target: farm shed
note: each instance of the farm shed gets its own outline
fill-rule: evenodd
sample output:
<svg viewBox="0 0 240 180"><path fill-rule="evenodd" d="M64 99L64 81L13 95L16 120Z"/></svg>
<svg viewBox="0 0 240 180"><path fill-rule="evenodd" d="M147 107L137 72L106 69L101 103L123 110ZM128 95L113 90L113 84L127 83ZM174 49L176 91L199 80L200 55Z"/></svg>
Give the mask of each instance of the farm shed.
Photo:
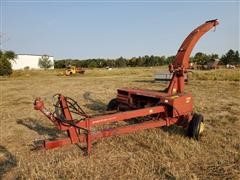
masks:
<svg viewBox="0 0 240 180"><path fill-rule="evenodd" d="M32 69L40 69L39 64L38 66L39 59L40 57L41 59L42 55L24 54L17 54L17 58L13 61L12 62L12 67L15 71L16 70L27 68ZM49 56L49 60L51 60L53 65L54 65L54 58L53 56ZM50 68L52 69L55 67L53 66Z"/></svg>

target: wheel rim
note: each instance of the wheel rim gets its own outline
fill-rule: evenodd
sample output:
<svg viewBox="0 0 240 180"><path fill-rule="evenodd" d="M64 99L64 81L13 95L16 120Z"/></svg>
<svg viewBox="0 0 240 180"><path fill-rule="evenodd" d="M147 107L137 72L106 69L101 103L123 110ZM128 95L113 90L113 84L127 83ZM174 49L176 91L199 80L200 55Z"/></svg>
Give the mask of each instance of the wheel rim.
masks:
<svg viewBox="0 0 240 180"><path fill-rule="evenodd" d="M199 135L200 133L201 135L204 130L204 124L205 123L201 122L199 128Z"/></svg>

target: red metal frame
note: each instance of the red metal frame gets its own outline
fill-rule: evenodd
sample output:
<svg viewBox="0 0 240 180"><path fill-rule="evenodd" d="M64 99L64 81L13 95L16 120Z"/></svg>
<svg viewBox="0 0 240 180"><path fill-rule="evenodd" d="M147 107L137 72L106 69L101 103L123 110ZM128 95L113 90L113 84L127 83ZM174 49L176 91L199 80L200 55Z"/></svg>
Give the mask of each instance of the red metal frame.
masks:
<svg viewBox="0 0 240 180"><path fill-rule="evenodd" d="M219 24L217 20L211 20L203 24L190 33L179 49L174 62L169 67L170 72L173 72L173 76L166 90L162 91L145 90L125 88L118 89L117 99L119 110L124 106L125 111L96 117L91 117L79 111L77 115L84 116L84 120L82 120L75 122L72 116L71 107L66 97L60 94L58 96L58 101L60 106L61 112L64 116L64 120L47 110L44 105L43 101L39 98L35 99L34 108L40 111L50 119L59 130L66 131L68 136L67 138L50 141L45 141L43 145L46 149L50 149L68 144L83 143L87 144L87 152L90 154L92 142L98 139L118 135L129 133L140 130L171 125L175 124L186 127L192 118L193 110L193 100L191 94L184 92L184 73L186 73L189 66L189 57L193 48L201 36L213 27ZM98 132L93 131L93 127L120 121L125 121L139 117L148 117L150 120L114 128L104 129Z"/></svg>
<svg viewBox="0 0 240 180"><path fill-rule="evenodd" d="M42 100L40 98L36 99L34 104L36 110L39 110L55 123L54 123L59 130L67 131L68 138L51 141L44 141L44 148L49 149L61 146L68 144L83 143L87 143L88 154L90 153L92 141L94 141L101 138L124 134L140 130L158 127L164 126L168 126L172 124L176 124L179 120L179 117L175 117L169 118L170 117L165 117L166 107L162 106L151 107L142 109L134 110L126 112L122 112L90 118L86 118L84 121L80 121L75 124L75 126L70 126L59 119L46 109ZM152 120L141 123L114 128L105 129L101 131L96 132L92 132L91 129L95 126L97 126L114 122L126 120L139 117L149 116L151 115L156 115ZM59 94L59 101L63 110L64 115L68 121L73 121L71 114L64 96ZM85 129L86 131L82 133L78 133L78 129Z"/></svg>

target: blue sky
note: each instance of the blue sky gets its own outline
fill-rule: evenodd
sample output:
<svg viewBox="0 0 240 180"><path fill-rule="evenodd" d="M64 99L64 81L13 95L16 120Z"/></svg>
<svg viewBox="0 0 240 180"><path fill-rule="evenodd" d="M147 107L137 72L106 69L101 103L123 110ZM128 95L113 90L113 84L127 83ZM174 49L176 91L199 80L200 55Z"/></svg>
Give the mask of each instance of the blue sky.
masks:
<svg viewBox="0 0 240 180"><path fill-rule="evenodd" d="M211 31L204 35L195 48L192 55L197 52L214 53L223 54L230 49L239 50L239 2L235 1L227 2L213 1L197 2L193 1L177 2L143 1L145 2L135 1L122 2L118 1L55 1L23 1L1 1L1 31L2 49L15 51L16 53L37 54L49 54L55 56L56 59L71 58L77 58L81 59L92 58L116 58L121 56L129 58L134 56L153 55L174 55L184 39L194 28L208 20L213 19L219 19L220 23L215 32Z"/></svg>

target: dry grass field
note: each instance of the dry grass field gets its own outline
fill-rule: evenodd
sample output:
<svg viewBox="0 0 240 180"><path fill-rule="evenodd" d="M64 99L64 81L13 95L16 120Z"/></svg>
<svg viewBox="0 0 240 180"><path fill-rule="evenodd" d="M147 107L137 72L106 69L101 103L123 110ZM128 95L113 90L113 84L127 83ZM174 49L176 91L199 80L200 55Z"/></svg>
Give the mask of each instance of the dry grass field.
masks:
<svg viewBox="0 0 240 180"><path fill-rule="evenodd" d="M167 128L159 128L142 131L127 135L108 138L96 142L93 146L91 157L86 157L81 149L75 144L52 150L31 151L34 141L51 138L57 138L59 134L47 118L33 109L33 101L38 95L46 101L46 107L52 108L51 96L56 93L61 93L78 101L85 111L90 114L101 114L105 112L108 101L116 95L116 89L122 87L135 87L159 90L166 87L166 83L152 83L154 73L160 70L156 68L125 68L123 69L114 69L110 71L102 69L87 70L85 75L78 75L70 77L55 76L59 71L17 71L9 78L0 78L1 91L0 108L1 113L0 130L0 179L129 179L240 179L240 70L216 70L195 72L191 75L191 79L185 90L193 93L195 105L195 111L203 114L205 118L205 132L199 142L186 138L184 130L175 126Z"/></svg>

